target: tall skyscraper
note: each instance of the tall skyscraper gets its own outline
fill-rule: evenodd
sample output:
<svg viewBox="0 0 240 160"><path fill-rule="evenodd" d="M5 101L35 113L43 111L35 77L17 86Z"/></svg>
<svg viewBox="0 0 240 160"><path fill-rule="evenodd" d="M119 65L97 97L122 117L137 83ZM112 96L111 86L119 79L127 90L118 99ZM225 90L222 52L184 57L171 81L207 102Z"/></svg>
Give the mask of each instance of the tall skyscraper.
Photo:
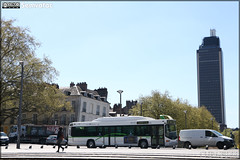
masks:
<svg viewBox="0 0 240 160"><path fill-rule="evenodd" d="M215 29L211 29L210 32L210 37L206 37L204 38L202 43L197 51L197 62L198 84L198 105L199 107L204 106L208 109L215 118L216 120L220 125L220 130L222 130L226 127L225 118L224 94L223 73L223 69L222 50L220 47L220 42L219 37L216 36L216 32Z"/></svg>

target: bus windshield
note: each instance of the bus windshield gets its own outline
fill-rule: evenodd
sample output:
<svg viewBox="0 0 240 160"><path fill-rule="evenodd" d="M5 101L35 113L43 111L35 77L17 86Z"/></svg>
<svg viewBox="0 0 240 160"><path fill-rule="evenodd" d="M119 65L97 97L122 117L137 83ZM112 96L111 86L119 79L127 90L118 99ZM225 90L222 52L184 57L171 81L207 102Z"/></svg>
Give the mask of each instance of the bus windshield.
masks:
<svg viewBox="0 0 240 160"><path fill-rule="evenodd" d="M165 127L165 136L170 139L176 139L177 138L176 125L174 124L167 124Z"/></svg>

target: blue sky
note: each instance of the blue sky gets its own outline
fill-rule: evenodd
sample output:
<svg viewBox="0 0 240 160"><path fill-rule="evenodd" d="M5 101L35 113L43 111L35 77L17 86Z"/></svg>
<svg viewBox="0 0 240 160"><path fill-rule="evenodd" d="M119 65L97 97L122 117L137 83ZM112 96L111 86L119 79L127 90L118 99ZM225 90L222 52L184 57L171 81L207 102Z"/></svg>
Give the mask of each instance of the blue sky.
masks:
<svg viewBox="0 0 240 160"><path fill-rule="evenodd" d="M53 2L49 1L41 2L21 2L21 9L2 9L2 17L6 19L16 19L15 25L29 28L32 34L42 45L36 52L38 57L48 56L53 62L53 66L59 71L60 75L54 82L63 87L69 86L70 82L87 82L89 89L96 89L100 87L104 87L108 88L108 99L112 107L115 103L119 103L119 94L116 90L123 89L122 97L123 107L126 100L136 100L141 96L149 96L153 90L157 90L163 93L168 90L173 99L180 98L189 102L192 106L197 106L197 70L196 51L201 44L203 38L209 36L211 27L216 29L216 33L220 40L220 44L223 51L224 71L225 103L227 123L228 127L238 127L238 108L239 104L238 99L238 89L239 31L239 17L238 2L166 2L156 1L149 2L145 1L135 2L119 1L113 2L109 1L97 2ZM50 4L51 8L23 8L23 5L30 4L43 4L41 3Z"/></svg>

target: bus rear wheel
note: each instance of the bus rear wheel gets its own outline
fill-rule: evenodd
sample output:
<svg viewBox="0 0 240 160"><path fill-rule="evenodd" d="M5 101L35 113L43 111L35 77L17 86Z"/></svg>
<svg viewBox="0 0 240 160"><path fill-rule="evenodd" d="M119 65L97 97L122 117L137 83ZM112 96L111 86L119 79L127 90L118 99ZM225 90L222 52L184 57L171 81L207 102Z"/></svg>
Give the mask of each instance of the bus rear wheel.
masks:
<svg viewBox="0 0 240 160"><path fill-rule="evenodd" d="M139 143L140 148L144 149L142 148L148 148L148 144L146 140L141 140Z"/></svg>
<svg viewBox="0 0 240 160"><path fill-rule="evenodd" d="M87 145L88 148L95 148L95 142L92 140L88 140Z"/></svg>

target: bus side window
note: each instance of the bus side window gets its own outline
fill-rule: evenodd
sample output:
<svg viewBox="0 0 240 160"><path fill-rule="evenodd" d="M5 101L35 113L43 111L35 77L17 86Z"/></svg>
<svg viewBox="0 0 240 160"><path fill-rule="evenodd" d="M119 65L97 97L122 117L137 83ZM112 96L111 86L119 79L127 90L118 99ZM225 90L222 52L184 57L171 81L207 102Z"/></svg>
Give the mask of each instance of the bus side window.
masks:
<svg viewBox="0 0 240 160"><path fill-rule="evenodd" d="M115 128L116 127L113 126L109 127L111 136L115 135Z"/></svg>
<svg viewBox="0 0 240 160"><path fill-rule="evenodd" d="M86 129L86 135L89 136L97 136L98 135L97 131L97 127L93 126L89 127L85 127Z"/></svg>
<svg viewBox="0 0 240 160"><path fill-rule="evenodd" d="M116 132L117 134L122 133L122 127L118 126L116 128Z"/></svg>
<svg viewBox="0 0 240 160"><path fill-rule="evenodd" d="M136 126L136 135L141 136L141 126Z"/></svg>
<svg viewBox="0 0 240 160"><path fill-rule="evenodd" d="M76 127L72 127L71 130L71 136L77 136L77 134L75 133L77 133L76 129L77 131Z"/></svg>
<svg viewBox="0 0 240 160"><path fill-rule="evenodd" d="M104 135L108 135L109 133L109 127L104 127Z"/></svg>
<svg viewBox="0 0 240 160"><path fill-rule="evenodd" d="M108 135L113 136L111 135L115 134L115 127L111 126L107 126L107 128L105 125L104 130L104 135Z"/></svg>
<svg viewBox="0 0 240 160"><path fill-rule="evenodd" d="M151 126L136 126L136 129L137 135L142 136L149 136L150 135L149 132Z"/></svg>
<svg viewBox="0 0 240 160"><path fill-rule="evenodd" d="M102 131L104 131L103 128L104 127L98 127L98 136L103 136L104 134L104 132Z"/></svg>
<svg viewBox="0 0 240 160"><path fill-rule="evenodd" d="M85 127L72 127L71 131L71 135L74 136L82 136L86 135L85 131Z"/></svg>

